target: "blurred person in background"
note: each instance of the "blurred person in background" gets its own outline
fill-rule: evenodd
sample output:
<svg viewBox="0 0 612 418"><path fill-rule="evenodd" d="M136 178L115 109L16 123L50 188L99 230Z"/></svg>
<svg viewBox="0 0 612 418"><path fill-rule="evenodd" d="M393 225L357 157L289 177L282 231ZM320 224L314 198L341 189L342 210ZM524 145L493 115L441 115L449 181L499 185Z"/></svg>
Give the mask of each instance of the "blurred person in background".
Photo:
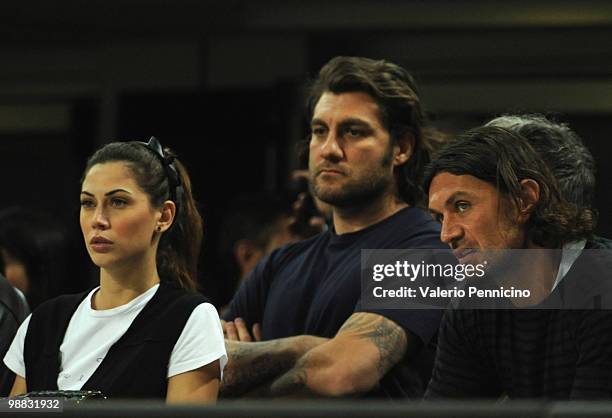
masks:
<svg viewBox="0 0 612 418"><path fill-rule="evenodd" d="M10 207L0 211L0 270L8 280L26 296L29 305L33 311L41 303L60 294L67 280L68 271L67 254L68 249L66 235L62 227L52 216L40 211L18 207Z"/></svg>
<svg viewBox="0 0 612 418"><path fill-rule="evenodd" d="M504 128L525 138L540 155L551 170L558 183L563 197L580 208L590 210L593 214L594 227L598 217L598 210L592 206L595 197L596 175L596 164L592 154L577 133L572 130L568 124L558 122L541 114L508 114L494 118L484 125ZM598 236L592 236L593 240L608 248L612 248L612 240Z"/></svg>
<svg viewBox="0 0 612 418"><path fill-rule="evenodd" d="M0 274L0 356L4 357L16 333L19 326L30 312L25 297L20 291L16 289ZM2 363L0 366L0 397L4 397L8 396L15 379L15 374Z"/></svg>
<svg viewBox="0 0 612 418"><path fill-rule="evenodd" d="M560 123L539 114L508 114L491 119L485 126L495 126L507 129L522 136L529 141L530 145L540 154L553 173L565 198L579 207L591 208L595 193L596 169L594 158L579 136L566 124Z"/></svg>
<svg viewBox="0 0 612 418"><path fill-rule="evenodd" d="M217 306L225 306L230 301L238 287L261 259L269 254L275 249L298 238L290 230L291 209L289 203L279 196L266 193L245 193L234 198L229 201L225 210L220 229L220 235L215 277L205 281L203 285L204 293L211 298L211 293L216 296L213 300Z"/></svg>
<svg viewBox="0 0 612 418"><path fill-rule="evenodd" d="M332 216L332 207L317 197L313 195L309 188L309 174L308 170L293 170L291 179L298 193L292 205L292 214L290 218L289 227L291 232L302 239L305 239L318 234L327 230L331 222Z"/></svg>

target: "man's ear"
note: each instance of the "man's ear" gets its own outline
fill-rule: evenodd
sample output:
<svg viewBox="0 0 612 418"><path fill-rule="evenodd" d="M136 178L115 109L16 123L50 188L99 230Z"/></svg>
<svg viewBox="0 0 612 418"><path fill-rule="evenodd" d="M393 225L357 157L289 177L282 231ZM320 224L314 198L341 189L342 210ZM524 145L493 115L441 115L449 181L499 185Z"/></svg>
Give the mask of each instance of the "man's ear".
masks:
<svg viewBox="0 0 612 418"><path fill-rule="evenodd" d="M161 215L157 223L156 228L158 232L164 232L170 228L174 220L176 213L176 206L174 202L170 200L166 200L163 204L161 210Z"/></svg>
<svg viewBox="0 0 612 418"><path fill-rule="evenodd" d="M540 187L538 182L532 179L524 179L520 181L521 188L518 211L519 221L524 222L528 219L540 199Z"/></svg>
<svg viewBox="0 0 612 418"><path fill-rule="evenodd" d="M400 166L404 164L409 160L412 155L414 149L415 139L413 134L407 131L402 137L398 138L394 147L394 152L395 150L393 161L394 166Z"/></svg>

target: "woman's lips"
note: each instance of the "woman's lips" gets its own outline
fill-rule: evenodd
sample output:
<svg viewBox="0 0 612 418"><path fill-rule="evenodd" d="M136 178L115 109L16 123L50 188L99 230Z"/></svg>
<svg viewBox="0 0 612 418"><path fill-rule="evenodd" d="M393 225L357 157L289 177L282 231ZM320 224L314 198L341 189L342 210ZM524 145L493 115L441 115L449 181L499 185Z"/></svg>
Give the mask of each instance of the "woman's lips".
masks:
<svg viewBox="0 0 612 418"><path fill-rule="evenodd" d="M98 236L94 236L90 241L90 246L94 252L105 253L111 250L113 245L112 241L104 237Z"/></svg>
<svg viewBox="0 0 612 418"><path fill-rule="evenodd" d="M111 243L94 243L89 245L95 252L101 253L104 253L109 252L112 248L113 244Z"/></svg>

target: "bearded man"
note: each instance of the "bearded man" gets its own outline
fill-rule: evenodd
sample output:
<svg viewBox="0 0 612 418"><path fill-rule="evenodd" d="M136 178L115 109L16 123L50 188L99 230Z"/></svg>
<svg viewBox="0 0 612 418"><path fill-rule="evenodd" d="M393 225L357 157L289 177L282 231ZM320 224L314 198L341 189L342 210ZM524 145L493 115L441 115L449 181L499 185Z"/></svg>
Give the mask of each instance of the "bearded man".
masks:
<svg viewBox="0 0 612 418"><path fill-rule="evenodd" d="M414 81L407 71L392 63L356 57L336 57L324 66L310 89L308 104L311 132L309 146L310 189L314 196L332 207L332 220L329 230L309 239L282 247L260 262L238 291L224 316L229 360L222 387L222 396L239 396L248 393L276 396L341 396L372 395L388 397L422 396L431 368L430 341L437 331L442 311L371 309L361 305L361 249L446 248L439 240L439 227L420 206L425 196L420 185L432 140L424 132L424 115ZM259 342L252 342L251 330Z"/></svg>

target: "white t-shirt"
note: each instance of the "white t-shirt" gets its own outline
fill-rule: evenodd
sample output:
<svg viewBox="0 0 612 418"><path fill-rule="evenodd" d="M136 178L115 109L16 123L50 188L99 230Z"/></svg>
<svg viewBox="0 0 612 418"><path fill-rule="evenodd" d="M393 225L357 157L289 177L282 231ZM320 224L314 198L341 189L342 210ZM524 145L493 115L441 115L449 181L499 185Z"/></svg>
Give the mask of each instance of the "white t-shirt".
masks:
<svg viewBox="0 0 612 418"><path fill-rule="evenodd" d="M586 245L586 240L579 241L567 243L562 247L562 255L559 266L557 275L553 284L551 291L554 290L561 281L566 275L569 271L573 264L584 249Z"/></svg>
<svg viewBox="0 0 612 418"><path fill-rule="evenodd" d="M71 318L60 348L60 369L57 381L58 390L80 390L82 386L91 376L105 357L111 346L121 338L136 317L159 288L158 284L124 305L109 310L94 310L91 306L91 299L98 288L92 290L79 305ZM227 361L223 333L217 311L210 303L202 303L193 310L171 353L167 374L167 378L196 369L220 359L221 374ZM15 374L25 378L26 372L23 352L25 339L31 315L21 325L3 361Z"/></svg>

